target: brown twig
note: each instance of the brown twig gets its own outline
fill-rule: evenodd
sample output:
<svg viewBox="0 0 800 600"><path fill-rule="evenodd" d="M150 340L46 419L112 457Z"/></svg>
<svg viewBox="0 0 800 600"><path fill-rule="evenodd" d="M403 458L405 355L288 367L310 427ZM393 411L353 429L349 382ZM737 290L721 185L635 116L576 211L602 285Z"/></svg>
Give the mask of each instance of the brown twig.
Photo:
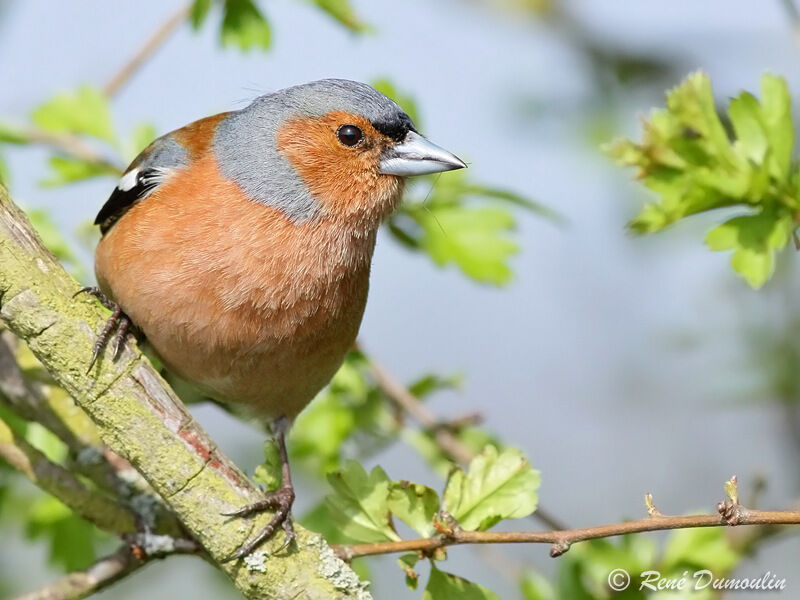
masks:
<svg viewBox="0 0 800 600"><path fill-rule="evenodd" d="M800 12L794 0L781 0L784 10L790 22L796 41L800 42Z"/></svg>
<svg viewBox="0 0 800 600"><path fill-rule="evenodd" d="M187 18L190 13L191 4L182 7L161 24L156 30L143 44L129 60L125 62L119 70L104 87L105 94L109 97L116 95L120 90L142 66L163 44L171 35Z"/></svg>
<svg viewBox="0 0 800 600"><path fill-rule="evenodd" d="M425 428L430 430L437 445L457 462L465 465L469 464L475 455L453 432L451 428L441 426L442 421L426 406L404 385L396 379L379 363L370 357L370 368L377 384L392 401L420 425ZM563 530L567 529L559 520L540 506L532 516L553 530Z"/></svg>
<svg viewBox="0 0 800 600"><path fill-rule="evenodd" d="M73 135L53 133L31 127L20 131L19 135L32 143L47 146L61 153L83 161L95 164L106 169L112 174L121 174L123 169L120 165L109 160L91 146L82 141L79 137Z"/></svg>
<svg viewBox="0 0 800 600"><path fill-rule="evenodd" d="M144 566L152 559L160 559L173 554L191 554L199 552L199 547L191 540L173 540L173 549L143 555L139 546L127 544L121 547L114 553L100 559L83 571L71 573L59 580L34 591L19 596L14 600L78 600L100 591Z"/></svg>
<svg viewBox="0 0 800 600"><path fill-rule="evenodd" d="M543 543L552 544L550 555L556 557L566 552L573 543L634 533L692 528L749 525L800 525L800 511L766 511L747 509L730 499L717 505L718 515L665 516L655 511L645 518L639 520L571 530L503 532L483 531L463 531L456 527L449 532L428 538L390 542L336 546L335 551L346 561L362 556L404 552L418 552L429 555L437 549L452 545L471 544L528 543ZM648 511L653 503L648 502Z"/></svg>

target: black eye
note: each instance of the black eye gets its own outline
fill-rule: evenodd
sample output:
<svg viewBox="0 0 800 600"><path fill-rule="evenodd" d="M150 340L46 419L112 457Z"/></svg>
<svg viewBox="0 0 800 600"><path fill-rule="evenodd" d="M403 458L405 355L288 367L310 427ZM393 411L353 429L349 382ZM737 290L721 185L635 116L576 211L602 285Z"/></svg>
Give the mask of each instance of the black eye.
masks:
<svg viewBox="0 0 800 600"><path fill-rule="evenodd" d="M353 147L359 144L363 139L363 132L359 127L349 124L340 126L337 132L337 136L340 142L346 146Z"/></svg>

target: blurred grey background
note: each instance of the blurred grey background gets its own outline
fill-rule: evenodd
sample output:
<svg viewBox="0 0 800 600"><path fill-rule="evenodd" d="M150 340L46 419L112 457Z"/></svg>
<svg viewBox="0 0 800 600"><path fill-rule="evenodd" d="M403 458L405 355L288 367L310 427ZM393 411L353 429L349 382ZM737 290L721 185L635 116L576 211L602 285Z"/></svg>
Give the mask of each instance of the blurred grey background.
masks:
<svg viewBox="0 0 800 600"><path fill-rule="evenodd" d="M782 276L760 293L750 291L728 268L728 256L708 251L701 243L703 232L721 216L709 215L652 238L630 238L623 226L645 198L644 192L600 153L599 143L619 134L639 136L639 117L663 102L663 91L697 68L709 73L719 99L746 89L756 92L764 71L785 75L796 97L800 90L800 45L782 3L723 0L655 2L589 0L558 3L569 16L561 25L473 0L354 0L356 10L377 32L355 38L301 1L277 0L263 5L276 34L271 53L220 51L214 26L195 34L185 25L112 103L117 126L125 132L141 121L152 121L161 133L215 112L241 107L256 95L304 81L333 76L367 81L386 76L419 101L426 135L468 160L474 180L516 191L558 209L570 222L561 228L525 214L520 223L521 252L514 261L515 279L505 290L478 286L453 269L437 270L425 256L409 254L385 235L380 237L361 339L367 349L405 380L429 371L465 374L463 391L438 395L430 404L442 417L480 411L488 428L522 450L542 473L541 504L571 526L584 526L644 515L643 493L650 492L666 514L711 509L723 495L722 483L735 472L744 491L759 476L769 483L760 505L779 508L798 495L798 446L791 414L775 378L793 376L794 363L776 375L775 340L791 339L796 314L791 283L800 276L791 259ZM19 118L60 89L103 82L179 4L177 2L4 1L0 18L0 115ZM15 199L27 207L48 207L66 232L93 217L109 193L107 179L49 191L36 185L45 172L44 150L22 149L9 155ZM212 569L188 557L158 564L104 593L107 598L236 597ZM194 412L224 449L250 473L262 456L262 434L211 407L198 407ZM800 595L797 536L770 544L742 571L753 576L769 570L787 578L787 599ZM57 576L47 570L43 549L23 545L21 532L12 533L20 543L0 543L0 563L19 574L19 592ZM517 587L488 563L499 558L454 547L446 568L482 583L505 598L518 597ZM399 444L375 458L393 478L415 479L441 490L442 483L410 448ZM417 598L421 593L406 590L393 556L376 560L376 598ZM510 563L553 569L546 545L498 548ZM594 49L649 58L654 65L605 67ZM314 504L323 490L306 482L297 513ZM526 520L511 525L528 528L535 524Z"/></svg>

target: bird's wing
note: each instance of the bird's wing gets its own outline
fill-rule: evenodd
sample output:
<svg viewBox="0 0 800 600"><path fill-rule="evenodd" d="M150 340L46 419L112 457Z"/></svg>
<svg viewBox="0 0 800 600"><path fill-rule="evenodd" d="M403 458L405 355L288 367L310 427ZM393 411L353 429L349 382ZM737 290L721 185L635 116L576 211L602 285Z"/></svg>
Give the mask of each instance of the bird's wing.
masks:
<svg viewBox="0 0 800 600"><path fill-rule="evenodd" d="M131 164L118 182L117 186L99 212L94 223L100 226L101 233L105 234L130 208L153 192L160 185L176 170L187 167L189 159L189 153L175 138L171 133L157 139L140 154Z"/></svg>

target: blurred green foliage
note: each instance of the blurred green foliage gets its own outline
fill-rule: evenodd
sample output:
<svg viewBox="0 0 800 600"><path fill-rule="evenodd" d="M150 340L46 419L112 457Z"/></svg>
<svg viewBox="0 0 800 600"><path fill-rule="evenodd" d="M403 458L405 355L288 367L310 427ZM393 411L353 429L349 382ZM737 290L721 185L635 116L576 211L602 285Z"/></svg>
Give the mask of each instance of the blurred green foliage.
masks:
<svg viewBox="0 0 800 600"><path fill-rule="evenodd" d="M312 474L326 476L332 492L301 521L333 543L398 540L397 521L425 538L455 520L466 530L485 530L505 519L524 517L537 509L540 475L519 452L474 424L453 428L451 433L477 456L466 470L457 467L436 442L434 431L411 429L371 376L368 357L354 350L327 389L299 417L290 435L292 460ZM782 78L764 77L761 102L744 92L729 107L731 132L717 113L707 77L696 73L668 94L666 110L656 111L646 123L643 142L619 141L608 150L621 164L638 167L643 183L661 197L630 223L636 232L651 233L700 211L734 207L747 210L710 232L706 242L714 250L733 250L733 267L756 288L772 275L775 253L787 246L797 224L800 176L792 160L793 130L788 92ZM438 266L454 266L475 282L505 285L513 275L511 257L520 249L514 235L520 213L534 214L557 223L564 220L550 209L514 191L472 181L468 172L423 177L412 183L401 209L386 223L395 241L427 256ZM730 572L743 557L722 528L674 531L660 554L652 538L640 535L577 544L558 562L556 577L549 579L529 569L520 576L520 593L526 600L644 598L650 595L633 589L615 595L606 584L609 571L623 567L634 573L653 568L675 577L687 569L708 568L718 577ZM114 126L109 99L99 90L85 84L73 91L59 92L32 111L28 124L11 125L0 122L0 150L17 145L43 144L54 151L47 161L52 173L40 183L51 187L103 176L114 176L158 134L151 124L139 124L125 140ZM29 537L46 542L51 562L68 571L88 565L106 538L55 499L40 494L35 501L12 492L8 468L0 462L0 518L13 513ZM505 4L531 12L560 28L585 54L601 91L618 84L663 78L673 67L667 60L616 51L594 41L554 0L508 0ZM270 22L255 0L194 0L188 19L196 30L204 26L217 6L220 44L244 51L270 49L273 32ZM352 458L364 459L400 439L407 441L446 481L442 496L426 485L391 478L378 466L368 472ZM428 559L431 571L422 597L426 600L499 598L493 591L437 568L447 552L425 557L412 553L397 560L410 589L418 588L418 561ZM45 210L28 211L46 244L80 280L87 272ZM64 445L43 427L0 414L54 462L64 461ZM347 0L305 0L354 34L370 31ZM254 478L270 490L278 485L279 462L275 445L269 442ZM426 374L408 387L419 399L458 385L459 378ZM412 97L382 78L374 86L396 100L421 129L421 112ZM0 155L0 179L7 183L9 175ZM369 575L364 561L353 564L362 575ZM700 600L712 597L696 593L690 597Z"/></svg>
<svg viewBox="0 0 800 600"><path fill-rule="evenodd" d="M400 520L421 537L430 537L443 528L451 527L455 521L463 530L476 531L486 530L504 519L522 518L536 509L539 474L517 450L507 449L499 451L493 446L487 446L473 460L466 471L453 465L441 498L433 488L403 480L393 482L379 466L368 473L357 461L348 461L338 470L327 475L328 480L333 492L302 521L304 525L323 534L329 541L337 543L365 543L400 540L393 519ZM431 556L431 574L424 598L450 598L447 593L462 593L469 597L497 597L483 587L452 575L438 571L434 563L446 559L446 552L442 551ZM398 563L405 575L407 585L414 590L418 584L418 575L414 569L419 556L412 554L401 557ZM277 469L277 465L264 468Z"/></svg>
<svg viewBox="0 0 800 600"><path fill-rule="evenodd" d="M667 94L667 108L653 112L644 124L644 139L639 143L628 140L617 141L606 149L621 165L638 167L637 178L660 197L658 202L645 206L629 225L636 233L653 233L693 214L721 208L743 210L744 214L732 218L709 232L705 241L712 250L733 250L731 265L754 288L760 287L772 276L775 266L775 253L788 245L797 226L800 207L800 169L793 163L794 127L791 112L791 100L784 79L770 75L763 76L761 102L746 91L731 101L728 112L733 132L727 131L716 109L709 79L702 73L695 73Z"/></svg>

